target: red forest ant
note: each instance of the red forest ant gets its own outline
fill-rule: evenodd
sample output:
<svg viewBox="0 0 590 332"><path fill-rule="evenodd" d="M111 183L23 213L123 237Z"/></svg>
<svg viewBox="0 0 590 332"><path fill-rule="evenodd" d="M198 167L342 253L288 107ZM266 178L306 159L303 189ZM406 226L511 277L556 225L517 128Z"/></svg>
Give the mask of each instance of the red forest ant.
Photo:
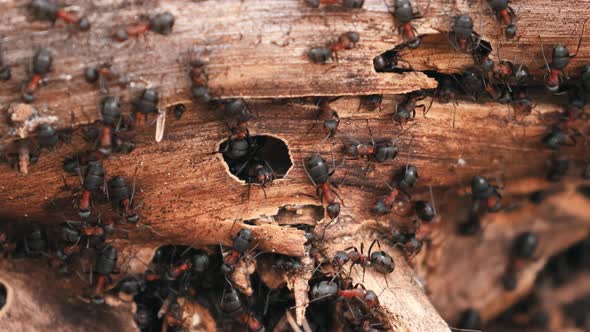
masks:
<svg viewBox="0 0 590 332"><path fill-rule="evenodd" d="M106 285L109 281L110 275L116 267L117 259L118 254L116 249L110 245L109 245L101 249L96 259L96 263L95 270L98 275L94 291L94 295L91 300L95 303L103 303L102 293Z"/></svg>
<svg viewBox="0 0 590 332"><path fill-rule="evenodd" d="M365 157L369 160L373 160L377 162L383 162L395 159L398 154L399 149L396 143L392 140L381 140L377 142L374 141L370 127L368 127L369 133L372 141L368 144L364 144L352 138L347 139L344 143L343 153L354 158ZM367 124L368 126L368 119Z"/></svg>
<svg viewBox="0 0 590 332"><path fill-rule="evenodd" d="M392 117L392 122L397 122L401 126L402 130L404 125L409 121L414 119L416 115L416 108L421 108L425 117L429 109L423 104L416 104L420 101L424 100L426 97L426 93L423 91L416 91L405 95L403 100L397 104L395 112Z"/></svg>
<svg viewBox="0 0 590 332"><path fill-rule="evenodd" d="M357 111L363 108L367 109L367 110L372 112L376 110L377 108L380 112L382 110L381 106L382 108L383 95L378 94L374 94L372 95L362 96L360 99L359 106L357 110Z"/></svg>
<svg viewBox="0 0 590 332"><path fill-rule="evenodd" d="M119 124L121 120L120 101L118 97L108 96L102 100L100 113L102 126L99 143L99 150L103 155L107 155L111 153L112 145L112 132L113 128Z"/></svg>
<svg viewBox="0 0 590 332"><path fill-rule="evenodd" d="M535 107L536 106L533 99L528 95L526 88L521 88L517 90L513 90L512 97L511 96L512 102L512 106L516 115L521 115L525 116L530 114Z"/></svg>
<svg viewBox="0 0 590 332"><path fill-rule="evenodd" d="M488 4L495 13L496 17L499 22L505 26L504 32L507 39L511 39L514 38L517 32L517 28L515 23L516 19L516 15L513 9L509 6L510 0L488 0Z"/></svg>
<svg viewBox="0 0 590 332"><path fill-rule="evenodd" d="M122 87L124 87L128 85L130 81L129 77L120 73L116 71L112 68L112 63L109 62L98 65L97 67L90 67L86 68L84 72L85 81L91 84L98 83L101 92L108 92L108 83L112 81L116 81L116 84Z"/></svg>
<svg viewBox="0 0 590 332"><path fill-rule="evenodd" d="M576 130L572 129L568 130L567 132L563 130L557 126L553 126L548 134L543 137L542 141L548 149L556 150L564 146L575 146L576 142L575 135L580 134Z"/></svg>
<svg viewBox="0 0 590 332"><path fill-rule="evenodd" d="M368 266L372 266L378 272L382 274L388 274L394 272L395 265L392 257L386 252L382 251L378 240L376 239L371 243L366 257L364 254L364 243L361 243L360 253L357 248L353 246L347 248L342 251L336 252L332 264L336 266L341 267L349 261L351 262L350 271L354 265L358 265L362 266L363 272L363 279L364 281L365 268ZM379 251L372 252L372 249L375 243L379 246Z"/></svg>
<svg viewBox="0 0 590 332"><path fill-rule="evenodd" d="M27 103L31 103L34 99L34 94L46 74L51 70L52 64L53 59L51 53L46 49L39 49L35 54L32 60L32 64L33 74L30 79L26 84L23 91L22 96L23 101Z"/></svg>
<svg viewBox="0 0 590 332"><path fill-rule="evenodd" d="M104 177L105 173L102 164L99 162L90 162L86 171L86 174L83 180L81 198L79 204L79 216L82 218L88 218L90 214L91 197L92 193L98 191L99 188L104 185Z"/></svg>
<svg viewBox="0 0 590 332"><path fill-rule="evenodd" d="M211 101L211 97L209 93L208 86L208 75L206 69L206 60L199 55L195 54L192 59L190 63L191 69L189 73L192 85L191 90L192 97L202 103L207 103Z"/></svg>
<svg viewBox="0 0 590 332"><path fill-rule="evenodd" d="M250 247L251 243L253 240L252 230L245 228L241 228L233 238L232 250L229 255L225 256L223 260L222 271L225 275L231 273L241 257L243 256Z"/></svg>
<svg viewBox="0 0 590 332"><path fill-rule="evenodd" d="M320 5L334 5L338 4L346 8L362 8L363 4L364 4L364 0L306 0L307 3L310 7L315 8L319 8Z"/></svg>
<svg viewBox="0 0 590 332"><path fill-rule="evenodd" d="M79 17L79 18L75 15L60 8L58 4L48 0L32 0L29 7L36 19L54 22L59 19L63 20L66 24L76 24L81 31L85 31L89 30L91 26L89 21L86 16Z"/></svg>
<svg viewBox="0 0 590 332"><path fill-rule="evenodd" d="M455 50L459 50L463 52L470 52L478 47L481 40L481 36L473 30L473 19L467 15L463 14L458 16L454 19L454 23L452 29L448 34L448 38L451 45Z"/></svg>
<svg viewBox="0 0 590 332"><path fill-rule="evenodd" d="M560 86L567 76L564 72L564 70L569 63L570 59L576 57L581 45L585 26L588 19L586 19L582 25L582 29L576 52L571 56L568 49L564 44L557 44L553 46L551 59L551 63L549 64L545 55L543 43L541 39L541 48L543 57L548 73L544 76L546 88L553 93L559 91Z"/></svg>
<svg viewBox="0 0 590 332"><path fill-rule="evenodd" d="M421 44L421 40L417 34L417 30L412 26L411 21L415 19L422 18L422 16L419 11L414 11L411 4L410 0L394 0L393 10L390 11L398 22L402 24L398 26L398 32L402 37L405 44L411 49L417 49Z"/></svg>
<svg viewBox="0 0 590 332"><path fill-rule="evenodd" d="M116 40L121 42L127 40L129 36L134 37L141 35L150 30L159 34L163 35L167 35L171 33L174 25L175 19L173 15L167 12L157 14L150 18L148 23L142 23L134 26L130 26L126 28L121 28L116 31L114 37Z"/></svg>
<svg viewBox="0 0 590 332"><path fill-rule="evenodd" d="M324 199L328 204L326 210L329 217L333 220L338 217L340 210L340 203L336 202L337 197L341 201L343 200L336 191L330 187L329 177L334 173L334 169L330 170L325 161L319 154L313 154L312 156L303 161L303 167L306 174L316 188L316 191L323 203Z"/></svg>
<svg viewBox="0 0 590 332"><path fill-rule="evenodd" d="M312 301L317 301L336 296L342 299L348 299L355 298L363 302L370 310L379 306L379 302L377 294L373 291L365 289L363 285L357 284L350 289L341 289L334 281L321 281L313 286L311 293ZM359 285L362 289L358 289Z"/></svg>
<svg viewBox="0 0 590 332"><path fill-rule="evenodd" d="M308 55L311 60L315 63L326 63L330 59L335 59L336 62L338 62L338 57L337 52L341 50L349 50L353 48L360 39L359 34L355 32L350 31L340 35L337 42L331 43L328 45L330 46L313 48L308 51Z"/></svg>
<svg viewBox="0 0 590 332"><path fill-rule="evenodd" d="M316 115L316 119L323 120L323 127L324 131L327 136L324 140L335 136L340 122L339 114L330 106L330 103L338 98L331 99L325 98L320 98ZM307 132L307 136L315 128L316 124L314 123Z"/></svg>
<svg viewBox="0 0 590 332"><path fill-rule="evenodd" d="M485 201L485 208L487 212L497 212L502 208L501 200L502 196L498 190L498 187L491 185L486 178L477 175L472 178L471 185L472 196L473 204L473 211L479 210L479 205L481 201Z"/></svg>
<svg viewBox="0 0 590 332"><path fill-rule="evenodd" d="M149 88L142 91L141 95L132 101L133 110L136 124L141 125L145 123L148 114L158 112L159 94L157 90L152 88Z"/></svg>
<svg viewBox="0 0 590 332"><path fill-rule="evenodd" d="M386 185L390 188L390 192L388 195L379 197L372 209L373 213L380 214L388 214L397 204L401 204L400 209L404 210L403 206L411 196L407 191L409 189L415 186L419 176L416 165L408 165L399 169L394 176L393 186ZM400 193L404 194L405 198L400 195Z"/></svg>
<svg viewBox="0 0 590 332"><path fill-rule="evenodd" d="M115 176L109 180L108 185L108 190L109 198L117 208L122 210L128 222L134 223L138 221L139 217L133 210L133 200L135 192L135 185L130 192L130 190L122 176Z"/></svg>

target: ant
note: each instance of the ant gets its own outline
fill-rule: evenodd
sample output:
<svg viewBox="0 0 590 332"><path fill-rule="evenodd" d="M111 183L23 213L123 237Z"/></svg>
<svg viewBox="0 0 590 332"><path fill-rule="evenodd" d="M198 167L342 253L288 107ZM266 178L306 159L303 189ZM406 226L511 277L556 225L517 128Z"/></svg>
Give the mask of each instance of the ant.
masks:
<svg viewBox="0 0 590 332"><path fill-rule="evenodd" d="M150 30L159 34L163 35L167 35L171 33L175 22L175 18L172 14L167 12L157 14L150 18L148 23L142 23L134 26L130 26L126 28L121 28L116 31L114 37L116 40L121 42L127 40L129 36L134 37L141 35Z"/></svg>
<svg viewBox="0 0 590 332"><path fill-rule="evenodd" d="M132 101L133 111L135 115L135 119L137 124L143 124L147 118L148 113L157 113L158 111L159 94L158 91L152 88L147 88L149 89L144 89L139 97Z"/></svg>
<svg viewBox="0 0 590 332"><path fill-rule="evenodd" d="M374 94L372 95L362 96L360 99L359 106L357 110L357 111L361 109L361 108L365 108L369 111L372 112L378 109L381 112L382 108L383 95L379 94Z"/></svg>
<svg viewBox="0 0 590 332"><path fill-rule="evenodd" d="M498 102L502 104L506 104L511 102L511 95L507 89L503 87L493 84L489 82L484 79L483 81L484 89L488 94L493 101Z"/></svg>
<svg viewBox="0 0 590 332"><path fill-rule="evenodd" d="M232 249L230 253L223 258L222 272L226 275L230 273L234 268L237 264L239 259L243 256L250 247L253 240L253 235L251 230L246 228L241 228L232 239Z"/></svg>
<svg viewBox="0 0 590 332"><path fill-rule="evenodd" d="M551 63L548 63L544 50L544 46L541 39L541 48L543 57L548 73L544 77L546 87L551 92L557 92L567 75L563 72L569 63L569 61L577 55L582 42L582 38L587 20L585 20L582 26L582 29L576 52L571 56L568 49L564 44L557 44L553 46L551 58Z"/></svg>
<svg viewBox="0 0 590 332"><path fill-rule="evenodd" d="M321 98L319 101L316 118L317 119L323 120L323 129L327 136L324 140L335 136L340 122L339 114L330 106L330 102L331 102L337 99L330 100L327 98ZM314 123L308 131L307 135L312 131L315 126Z"/></svg>
<svg viewBox="0 0 590 332"><path fill-rule="evenodd" d="M406 191L409 189L414 187L419 177L417 167L413 165L408 165L399 169L394 176L393 186L386 185L390 188L390 193L385 196L379 197L372 209L373 212L377 214L387 214L398 204L405 205L406 200L399 194L403 194L407 199L411 199L411 195Z"/></svg>
<svg viewBox="0 0 590 332"><path fill-rule="evenodd" d="M23 102L30 103L34 101L34 94L46 74L51 71L53 58L49 50L43 48L37 51L34 55L32 60L32 64L33 74L29 80L24 87L22 95Z"/></svg>
<svg viewBox="0 0 590 332"><path fill-rule="evenodd" d="M249 137L249 132L247 126L249 121L254 118L249 109L247 104L244 99L239 98L237 99L232 99L221 101L220 108L227 125L230 129L231 135L230 139L235 140L241 140Z"/></svg>
<svg viewBox="0 0 590 332"><path fill-rule="evenodd" d="M100 64L96 67L89 67L84 70L84 76L87 83L91 84L98 83L101 92L108 92L108 82L112 81L116 81L116 83L122 87L126 87L130 81L129 77L120 73L116 71L112 68L112 63L108 62Z"/></svg>
<svg viewBox="0 0 590 332"><path fill-rule="evenodd" d="M103 155L107 155L111 153L112 145L112 129L119 124L121 120L120 101L118 97L112 96L107 96L102 100L100 113L102 126L99 143L99 150Z"/></svg>
<svg viewBox="0 0 590 332"><path fill-rule="evenodd" d="M345 8L362 8L363 4L364 4L364 0L306 0L307 3L310 7L315 8L319 8L320 5L332 5L339 4Z"/></svg>
<svg viewBox="0 0 590 332"><path fill-rule="evenodd" d="M463 52L469 52L473 50L478 48L481 40L481 36L473 30L473 19L468 15L463 14L458 16L454 19L454 23L452 29L448 34L448 38L451 45L455 50L459 50Z"/></svg>
<svg viewBox="0 0 590 332"><path fill-rule="evenodd" d="M189 73L190 78L192 83L191 92L192 96L197 100L202 103L209 103L211 99L208 88L208 75L206 69L206 60L199 55L195 54L190 62L191 69Z"/></svg>
<svg viewBox="0 0 590 332"><path fill-rule="evenodd" d="M497 19L501 24L505 25L504 33L507 39L511 39L515 37L517 32L517 27L515 23L516 19L516 15L513 9L509 6L510 0L488 0L488 4L495 13Z"/></svg>
<svg viewBox="0 0 590 332"><path fill-rule="evenodd" d="M412 26L411 21L415 19L423 18L419 11L414 11L411 4L410 0L394 0L393 11L390 11L394 16L397 21L401 23L398 27L398 33L403 36L403 40L406 45L411 49L417 49L421 44L421 39L417 35L417 30Z"/></svg>
<svg viewBox="0 0 590 332"><path fill-rule="evenodd" d="M312 62L321 64L325 63L330 59L335 59L336 62L338 62L338 57L337 52L341 50L349 50L355 47L356 43L360 40L359 34L356 32L351 31L343 33L339 36L337 41L329 44L329 46L313 48L308 51L308 56Z"/></svg>
<svg viewBox="0 0 590 332"><path fill-rule="evenodd" d="M319 154L313 154L312 156L303 161L303 167L306 174L316 188L316 192L319 196L321 201L325 199L328 204L327 209L328 216L333 220L338 217L341 208L340 203L336 202L336 197L342 201L342 199L336 191L330 187L329 177L334 173L334 169L330 170L325 161Z"/></svg>
<svg viewBox="0 0 590 332"><path fill-rule="evenodd" d="M359 141L352 139L347 140L344 145L343 153L354 158L365 157L369 160L374 160L378 162L383 162L395 159L398 154L399 149L396 143L392 140L383 140L376 142L374 141L370 127L368 127L371 138L371 143L367 144L360 143ZM368 119L367 124L368 126Z"/></svg>
<svg viewBox="0 0 590 332"><path fill-rule="evenodd" d="M109 197L112 201L115 206L123 211L125 215L128 222L135 223L139 220L139 216L133 211L133 200L135 191L134 187L130 193L129 188L126 183L124 178L121 176L115 176L108 181L108 189Z"/></svg>
<svg viewBox="0 0 590 332"><path fill-rule="evenodd" d="M471 185L472 196L473 204L473 211L477 211L479 208L479 203L483 200L485 203L485 207L487 212L497 212L502 208L501 200L502 196L498 190L498 187L491 185L486 178L477 175L472 178Z"/></svg>
<svg viewBox="0 0 590 332"><path fill-rule="evenodd" d="M64 10L57 4L52 1L46 0L32 0L29 7L36 19L40 20L51 21L53 25L59 19L63 20L66 24L76 24L79 30L84 31L88 31L91 26L90 22L86 16L78 17L71 13Z"/></svg>
<svg viewBox="0 0 590 332"><path fill-rule="evenodd" d="M415 119L416 113L416 108L422 108L423 114L425 118L428 110L425 105L416 103L425 99L426 95L424 91L417 91L406 94L401 102L397 104L395 112L392 117L392 122L397 122L403 130L403 126L409 121Z"/></svg>
<svg viewBox="0 0 590 332"><path fill-rule="evenodd" d="M1 47L0 48L0 81L6 81L10 80L12 76L11 72L11 68L7 65L5 64L4 59L3 51Z"/></svg>
<svg viewBox="0 0 590 332"><path fill-rule="evenodd" d="M98 275L92 299L93 302L99 304L104 302L102 295L101 295L106 285L110 279L110 275L114 270L116 266L118 254L117 250L113 246L109 245L100 250L96 259L95 271Z"/></svg>
<svg viewBox="0 0 590 332"><path fill-rule="evenodd" d="M91 194L99 189L104 183L104 177L105 173L102 164L99 162L90 162L86 171L86 174L83 180L82 189L82 193L81 198L79 204L79 211L78 213L80 217L85 219L89 217L91 212L90 208Z"/></svg>
<svg viewBox="0 0 590 332"><path fill-rule="evenodd" d="M364 243L361 242L360 253L357 248L353 246L347 248L342 251L336 252L333 261L333 265L341 267L349 261L351 262L350 271L354 265L358 265L362 266L363 272L363 279L364 281L365 268L368 266L372 266L378 272L382 274L389 274L393 272L395 267L394 260L389 254L384 251L382 251L378 240L376 239L370 245L366 256L363 254L364 250ZM375 243L379 246L379 251L371 252Z"/></svg>
<svg viewBox="0 0 590 332"><path fill-rule="evenodd" d="M373 60L373 64L376 72L398 72L411 71L411 69L398 67L398 63L402 62L406 63L408 67L412 67L409 63L401 58L402 54L399 53L406 47L403 44L387 51L377 56Z"/></svg>
<svg viewBox="0 0 590 332"><path fill-rule="evenodd" d="M508 267L502 279L502 284L506 290L514 290L517 286L517 275L525 266L527 262L535 259L535 252L538 246L539 239L536 233L530 232L525 232L520 234L513 240Z"/></svg>
<svg viewBox="0 0 590 332"><path fill-rule="evenodd" d="M373 291L367 290L360 284L356 284L350 289L341 289L338 284L332 281L326 281L324 280L314 285L311 292L312 301L322 300L327 298L336 296L342 299L348 299L355 298L359 300L367 306L367 308L372 309L379 306L379 302L377 294ZM359 285L362 289L358 289Z"/></svg>

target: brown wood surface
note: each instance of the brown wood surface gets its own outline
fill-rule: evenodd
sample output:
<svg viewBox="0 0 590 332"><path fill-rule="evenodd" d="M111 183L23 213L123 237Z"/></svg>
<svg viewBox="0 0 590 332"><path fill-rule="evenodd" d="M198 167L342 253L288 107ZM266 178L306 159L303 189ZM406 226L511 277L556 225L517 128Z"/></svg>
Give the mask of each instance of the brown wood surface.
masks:
<svg viewBox="0 0 590 332"><path fill-rule="evenodd" d="M75 32L62 26L28 21L24 1L0 3L0 33L7 63L12 66L13 80L0 83L0 105L3 112L19 98L19 88L35 48L50 47L56 60L48 84L41 87L35 105L43 117L55 116L60 129L98 120L97 103L103 95L83 80L83 68L113 59L114 67L134 77L135 87L110 92L124 97L126 112L131 98L146 85L160 88L163 107L189 100L188 57L193 49L209 53L210 89L215 96L260 98L328 95L397 94L435 86L435 81L420 73L374 73L372 58L400 42L390 15L382 0L367 0L363 10L347 11L335 8L308 9L302 1L150 1L138 2L108 1L80 2L80 8L89 14L94 28L88 33ZM426 118L419 114L399 143L402 152L395 161L376 165L374 172L365 173L363 160L347 160L335 173L336 180L345 180L339 190L345 201L341 219L330 228L330 239L357 229L376 228L384 237L388 227L403 222L394 216L376 218L368 213L377 196L385 193L394 170L411 162L421 171L415 198L428 199L428 184L433 186L444 222L447 241L438 270L423 275L433 305L450 324L466 306L485 306L484 319L490 319L524 295L547 257L584 236L590 228L586 214L589 202L568 191L548 204L490 217L490 225L482 237L458 238L453 229L465 218L469 200L466 190L472 175L479 174L504 185L510 199L550 185L543 179L549 157L556 155L542 146L539 140L565 101L537 91L534 95L538 105L531 116L515 121L510 106L459 100L456 105L435 103ZM257 119L250 124L251 135L269 134L287 142L294 167L267 189L267 199L259 187L250 188L230 174L219 152L219 145L228 135L225 125L210 108L194 104L180 121L168 116L164 142L154 143L154 126L138 130L138 148L129 155L116 155L104 163L108 176L123 175L129 180L136 175L142 227L118 226L117 240L125 239L120 248L144 248L146 257L159 244L229 245L235 221L275 215L281 206L292 204L319 204L314 188L303 172L301 160L318 150L328 162L332 151L337 162L342 161L341 140L349 136L369 142L368 123L375 138L394 138L402 131L390 121L400 96L386 96L382 113L358 109L358 98L346 97L331 103L342 119L337 138L324 142L313 104L273 103L268 100L248 101ZM28 175L19 174L4 164L0 165L0 215L2 219L56 224L77 217L74 202L79 184L77 176L65 176L73 190L65 190L61 167L62 158L86 146L77 133L73 144L44 154ZM542 36L548 55L551 43L564 42L573 54L583 20L590 13L586 2L525 0L512 3L519 16L520 42L502 42L500 56L525 63L538 79L544 72L538 35ZM427 34L423 48L402 56L417 70L433 69L443 72L455 72L472 60L453 51L446 40L450 17L460 12L471 12L481 34L496 47L498 24L488 11L461 1L432 1L424 18L414 22L420 34ZM420 292L400 254L395 254L398 269L388 284L410 294L399 303L385 295L389 319L397 318L399 330L429 325L432 331L447 329ZM528 268L517 292L501 292L497 279L505 265L507 248L516 230L532 228L540 232L542 258ZM152 13L167 9L178 16L173 35L166 37L153 34L117 45L110 37L114 29L141 13ZM259 224L252 226L261 249L302 257L303 234L286 227ZM311 65L304 52L350 30L358 31L362 38L355 49L339 53L339 64ZM567 183L576 183L587 160L584 143L558 153L573 160ZM590 57L589 37L585 37L580 52L567 69L572 74ZM357 239L342 237L333 245L359 245ZM9 122L1 121L0 137L9 132ZM580 121L581 132L587 132L587 123ZM419 8L425 8L428 1L417 1ZM557 232L561 242L549 241ZM313 123L318 124L309 135L305 135ZM469 271L477 270L473 284ZM414 299L418 306L406 307Z"/></svg>

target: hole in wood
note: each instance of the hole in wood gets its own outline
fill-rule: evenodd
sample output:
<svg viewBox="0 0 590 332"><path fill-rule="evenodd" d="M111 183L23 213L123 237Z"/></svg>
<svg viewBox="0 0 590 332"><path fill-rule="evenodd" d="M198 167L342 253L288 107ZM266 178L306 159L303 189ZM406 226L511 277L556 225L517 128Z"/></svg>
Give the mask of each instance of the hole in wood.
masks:
<svg viewBox="0 0 590 332"><path fill-rule="evenodd" d="M293 165L287 144L281 139L271 136L265 135L247 136L242 139L227 139L220 144L220 151L232 174L247 183L255 183L259 184L268 183L261 176L264 172L269 171L274 174L274 179L279 179L284 177Z"/></svg>
<svg viewBox="0 0 590 332"><path fill-rule="evenodd" d="M0 309L1 311L4 307L7 301L7 289L3 283L1 281L0 283Z"/></svg>

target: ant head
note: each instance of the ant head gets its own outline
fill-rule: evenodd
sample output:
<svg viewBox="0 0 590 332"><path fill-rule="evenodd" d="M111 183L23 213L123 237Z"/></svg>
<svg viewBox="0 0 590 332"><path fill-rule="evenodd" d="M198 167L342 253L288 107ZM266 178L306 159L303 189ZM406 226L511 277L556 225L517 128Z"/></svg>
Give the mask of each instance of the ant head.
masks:
<svg viewBox="0 0 590 332"><path fill-rule="evenodd" d="M308 51L308 58L315 63L324 63L330 59L332 55L332 50L328 47L319 47L317 48L312 48L312 49Z"/></svg>
<svg viewBox="0 0 590 332"><path fill-rule="evenodd" d="M148 89L143 90L141 98L145 101L155 104L157 104L159 100L159 94L157 90L152 88L148 88Z"/></svg>
<svg viewBox="0 0 590 332"><path fill-rule="evenodd" d="M338 217L341 209L341 207L339 203L332 203L327 206L326 211L328 215L331 219Z"/></svg>
<svg viewBox="0 0 590 332"><path fill-rule="evenodd" d="M204 253L200 253L192 256L191 261L192 263L193 271L200 273L204 272L208 269L210 260L208 255Z"/></svg>
<svg viewBox="0 0 590 332"><path fill-rule="evenodd" d="M509 24L511 25L507 25L505 29L505 35L507 39L511 39L515 37L517 32L517 28L515 24Z"/></svg>
<svg viewBox="0 0 590 332"><path fill-rule="evenodd" d="M408 40L407 46L411 49L417 49L421 44L421 38L418 37L413 39L409 41Z"/></svg>
<svg viewBox="0 0 590 332"><path fill-rule="evenodd" d="M430 203L426 201L421 200L416 202L414 206L415 210L416 213L420 220L427 222L429 222L433 220L435 216L435 212L433 207Z"/></svg>

